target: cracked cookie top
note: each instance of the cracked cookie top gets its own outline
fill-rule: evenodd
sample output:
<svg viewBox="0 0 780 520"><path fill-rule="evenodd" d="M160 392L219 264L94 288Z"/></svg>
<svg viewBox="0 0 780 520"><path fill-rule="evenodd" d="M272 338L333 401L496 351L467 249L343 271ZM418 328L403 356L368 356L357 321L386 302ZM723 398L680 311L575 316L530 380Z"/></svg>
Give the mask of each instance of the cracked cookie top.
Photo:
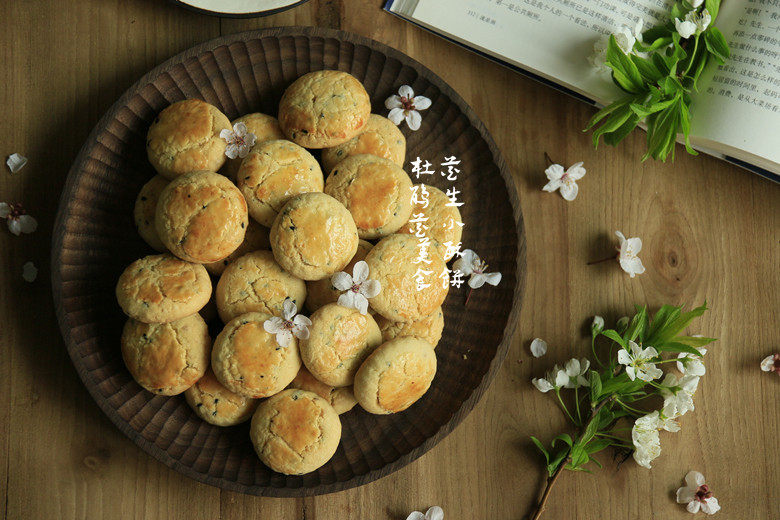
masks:
<svg viewBox="0 0 780 520"><path fill-rule="evenodd" d="M217 380L212 370L210 369L196 383L184 392L185 399L196 414L205 421L218 426L231 426L242 423L250 418L259 403L258 400L249 398L230 391Z"/></svg>
<svg viewBox="0 0 780 520"><path fill-rule="evenodd" d="M222 112L213 105L197 99L189 99L174 103L160 112L150 127L147 136L147 155L150 162L159 174L170 180L192 171L202 170L217 171L225 162L226 141L219 136L222 129L231 129L230 121Z"/></svg>
<svg viewBox="0 0 780 520"><path fill-rule="evenodd" d="M366 411L376 414L386 414L399 412L405 410L425 394L434 378L437 366L436 356L432 347L428 342L414 337L400 337L385 343L375 350L362 365L355 376L354 393L359 403Z"/></svg>
<svg viewBox="0 0 780 520"><path fill-rule="evenodd" d="M160 195L156 209L155 224L159 237L168 249L177 256L188 261L198 263L212 263L223 259L236 250L243 241L248 223L248 211L246 201L238 188L227 178L217 173L206 171L197 171L180 176L169 184Z"/></svg>
<svg viewBox="0 0 780 520"><path fill-rule="evenodd" d="M212 286L207 270L201 265L187 262L168 254L147 256L135 261L126 268L119 278L116 289L116 294L119 305L128 316L142 322L151 323L163 323L177 320L196 313L208 303L211 295Z"/></svg>
<svg viewBox="0 0 780 520"><path fill-rule="evenodd" d="M313 392L329 402L334 409L339 415L352 409L357 402L354 395L352 386L342 387L337 388L326 384L318 380L307 370L305 366L302 366L298 373L288 387Z"/></svg>
<svg viewBox="0 0 780 520"><path fill-rule="evenodd" d="M295 143L307 148L324 148L338 145L354 137L364 129L368 121L371 110L370 98L362 84L353 76L345 72L329 70L322 70L305 74L292 83L283 94L279 107L279 123L286 136Z"/></svg>
<svg viewBox="0 0 780 520"><path fill-rule="evenodd" d="M406 153L406 140L399 127L386 118L377 114L370 114L368 122L364 130L359 134L346 142L322 151L322 157L323 169L329 173L338 163L354 155L368 154L390 160L399 167L403 167Z"/></svg>
<svg viewBox="0 0 780 520"><path fill-rule="evenodd" d="M208 367L211 342L205 321L197 313L169 323L145 323L130 319L126 322L121 339L122 356L128 369L135 380L148 391L160 395L176 395L186 390L202 377Z"/></svg>
<svg viewBox="0 0 780 520"><path fill-rule="evenodd" d="M416 320L409 322L400 322L392 321L380 316L376 321L382 333L383 341L388 341L397 337L413 336L425 340L435 348L441 338L444 326L444 318L442 309L439 306L433 313Z"/></svg>
<svg viewBox="0 0 780 520"><path fill-rule="evenodd" d="M253 151L258 145L271 140L286 139L279 125L278 121L275 117L260 113L251 113L238 118L231 123L234 126L239 123L244 123L248 133L254 134L256 138L255 144L250 151ZM237 173L243 160L240 156L233 159L227 159L221 173L222 173L236 183Z"/></svg>
<svg viewBox="0 0 780 520"><path fill-rule="evenodd" d="M338 414L326 400L312 392L295 389L288 389L266 400L259 406L252 419L250 436L256 451L262 462L275 471L289 475L298 475L311 472L325 464L337 450L341 434L341 425Z"/></svg>
<svg viewBox="0 0 780 520"><path fill-rule="evenodd" d="M358 234L356 225L350 213L342 204L332 197L323 193L313 192L295 196L286 203L277 216L270 231L271 246L275 258L285 270L304 280L321 280L343 269L355 255L358 245Z"/></svg>

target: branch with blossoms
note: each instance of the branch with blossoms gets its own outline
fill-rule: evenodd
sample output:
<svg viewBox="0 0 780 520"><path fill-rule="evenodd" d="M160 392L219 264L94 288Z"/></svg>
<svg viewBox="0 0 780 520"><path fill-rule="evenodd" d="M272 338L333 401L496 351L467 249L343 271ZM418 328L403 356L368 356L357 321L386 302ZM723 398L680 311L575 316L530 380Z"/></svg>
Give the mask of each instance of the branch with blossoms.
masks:
<svg viewBox="0 0 780 520"><path fill-rule="evenodd" d="M605 329L604 320L597 316L592 324L591 347L593 362L587 359L572 359L561 368L557 365L543 377L532 379L533 385L543 393L553 392L557 403L572 424L573 434L566 432L559 434L547 445L535 437L530 438L544 456L548 478L544 491L530 518L536 520L541 517L554 485L565 470L590 472L586 466L591 462L601 468L594 454L611 447L628 458L631 454L639 465L650 468L653 460L660 455L660 430L675 432L680 430L679 418L694 409L693 396L705 371L702 359L707 350L702 347L716 340L712 338L684 335L684 331L691 322L706 311L706 304L687 312L681 307L664 305L651 318L646 307L638 307L634 317L620 319L614 329ZM673 363L679 373L665 372L660 368ZM563 395L566 390L573 390L573 395ZM659 409L657 402L663 400Z"/></svg>
<svg viewBox="0 0 780 520"><path fill-rule="evenodd" d="M647 126L647 151L642 160L649 158L665 160L671 154L673 160L677 135L682 133L687 152L696 156L696 152L690 145L691 113L691 95L698 90L698 81L707 64L714 60L722 65L730 54L728 43L720 30L712 25L719 11L720 0L681 0L672 6L669 20L643 32L640 25L632 31L625 29L596 43L591 61L596 67L610 70L613 82L627 94L599 111L588 123L586 131L598 126L593 133L593 144L597 147L602 136L607 144L616 145L642 123Z"/></svg>

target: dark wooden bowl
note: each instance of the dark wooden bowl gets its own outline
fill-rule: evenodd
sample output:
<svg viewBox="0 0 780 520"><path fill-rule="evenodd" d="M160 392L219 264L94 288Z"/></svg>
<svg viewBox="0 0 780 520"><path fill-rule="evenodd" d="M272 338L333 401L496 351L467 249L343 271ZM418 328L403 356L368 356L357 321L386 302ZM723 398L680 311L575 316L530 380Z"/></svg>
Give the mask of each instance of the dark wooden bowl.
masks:
<svg viewBox="0 0 780 520"><path fill-rule="evenodd" d="M98 404L119 429L150 455L191 478L230 490L259 495L292 496L321 494L361 485L391 473L419 457L447 435L467 414L486 390L509 349L519 311L524 279L525 241L517 193L511 175L487 131L461 97L431 71L405 55L375 41L337 31L314 28L276 28L218 38L177 55L143 77L120 98L93 130L71 168L60 202L53 239L52 270L53 293L60 327L76 370ZM135 231L131 212L140 186L154 174L144 152L147 128L158 112L176 100L199 97L221 108L231 118L254 111L275 114L281 94L292 81L304 73L321 69L341 69L361 79L372 97L373 111L385 115L384 100L405 84L434 101L431 108L424 112L422 128L414 133L403 127L408 140L407 163L419 156L437 165L451 154L462 160L458 180L453 184L437 173L421 180L444 189L454 184L459 189L464 221L463 247L476 250L493 270L504 273L500 285L476 290L465 308L467 286L451 290L444 306L446 325L437 352L439 370L429 392L406 412L387 416L370 415L358 407L342 416L343 436L335 457L318 471L302 476L287 476L273 472L259 461L249 440L247 425L221 429L197 419L181 396L170 398L151 395L136 384L123 364L118 343L125 318L114 299L114 287L120 272L133 260L151 252Z"/></svg>

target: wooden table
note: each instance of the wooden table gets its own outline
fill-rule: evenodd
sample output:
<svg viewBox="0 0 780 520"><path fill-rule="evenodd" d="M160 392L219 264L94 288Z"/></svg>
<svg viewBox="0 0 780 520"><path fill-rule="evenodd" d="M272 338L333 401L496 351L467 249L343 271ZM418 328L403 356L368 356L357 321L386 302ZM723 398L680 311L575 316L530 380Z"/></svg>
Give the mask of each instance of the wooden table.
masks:
<svg viewBox="0 0 780 520"><path fill-rule="evenodd" d="M0 229L0 316L0 498L6 518L327 519L405 519L408 512L441 504L449 520L521 519L528 511L543 485L541 461L528 439L533 434L547 441L566 426L550 398L534 390L529 381L555 363L587 352L585 333L594 312L612 322L639 304L708 302L712 309L690 329L720 338L707 355L707 371L696 397L696 411L682 418L682 432L662 434L663 453L650 471L629 462L617 469L610 460L593 475L566 473L555 489L545 519L689 518L672 497L688 469L703 471L723 507L718 519L776 519L780 500L779 377L759 371L758 362L779 349L780 187L711 157L689 157L679 148L675 163L640 162L645 136L638 132L618 148L593 149L582 129L594 109L382 13L379 0L313 0L298 8L264 19L222 20L185 11L159 0L31 0L0 3L3 129L0 135L0 154L19 152L31 158L27 167L18 174L0 173L0 201L21 201L41 222L37 233L18 238ZM528 244L527 285L517 335L505 363L485 397L458 429L424 457L386 478L354 490L308 499L264 499L227 492L184 478L139 450L105 418L81 384L65 351L53 313L48 264L50 238L57 202L68 168L93 125L122 92L146 71L177 52L219 35L275 25L322 25L362 34L402 50L443 76L471 105L492 134L514 174L524 213ZM588 171L575 203L540 191L545 182L543 150L565 165L583 160ZM586 266L612 249L615 230L643 238L646 273L632 280L613 263ZM549 341L549 355L538 360L528 353L529 340L537 336ZM35 284L23 282L20 269L30 259L42 269Z"/></svg>

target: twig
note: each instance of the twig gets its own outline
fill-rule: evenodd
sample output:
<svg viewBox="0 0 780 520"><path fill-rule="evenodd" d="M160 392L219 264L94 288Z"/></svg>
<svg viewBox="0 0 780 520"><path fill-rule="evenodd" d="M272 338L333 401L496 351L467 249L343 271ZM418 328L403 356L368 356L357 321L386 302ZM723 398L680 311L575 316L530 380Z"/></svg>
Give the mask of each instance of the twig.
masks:
<svg viewBox="0 0 780 520"><path fill-rule="evenodd" d="M544 155L545 159L548 161L549 165L555 164L554 162L546 151L545 150Z"/></svg>
<svg viewBox="0 0 780 520"><path fill-rule="evenodd" d="M616 258L616 254L608 257L600 259L601 260L596 260L588 262L587 265L592 265L604 262L611 260L613 260Z"/></svg>
<svg viewBox="0 0 780 520"><path fill-rule="evenodd" d="M553 475L548 478L544 491L534 513L531 517L531 520L538 520L541 516L544 510L552 488L567 464L571 461L571 448L569 454L563 459ZM585 424L578 436L572 444L572 446L577 444L582 438L585 432L592 421L596 420L601 409L610 402L614 400L613 395L602 400L592 409L590 417L587 424Z"/></svg>

